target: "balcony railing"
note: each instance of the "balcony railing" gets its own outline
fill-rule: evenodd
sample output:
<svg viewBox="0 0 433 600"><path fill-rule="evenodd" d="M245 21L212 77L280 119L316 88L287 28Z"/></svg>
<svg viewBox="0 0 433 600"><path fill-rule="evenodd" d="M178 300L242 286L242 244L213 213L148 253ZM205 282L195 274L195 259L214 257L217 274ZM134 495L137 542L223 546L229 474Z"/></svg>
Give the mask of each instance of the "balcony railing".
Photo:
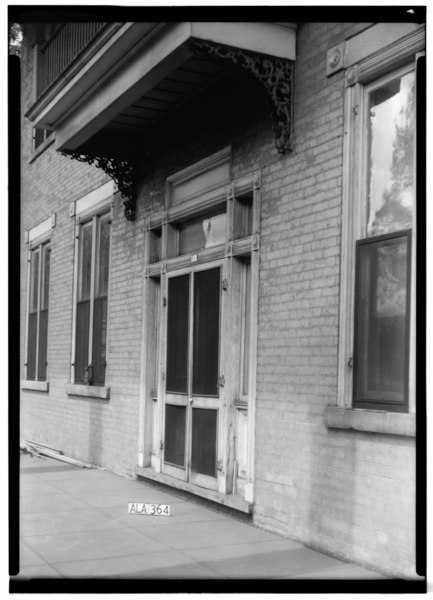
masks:
<svg viewBox="0 0 433 600"><path fill-rule="evenodd" d="M105 22L72 22L70 23L64 23L58 26L53 33L40 49L40 58L38 78L38 95L44 92L68 67L93 39L106 24Z"/></svg>

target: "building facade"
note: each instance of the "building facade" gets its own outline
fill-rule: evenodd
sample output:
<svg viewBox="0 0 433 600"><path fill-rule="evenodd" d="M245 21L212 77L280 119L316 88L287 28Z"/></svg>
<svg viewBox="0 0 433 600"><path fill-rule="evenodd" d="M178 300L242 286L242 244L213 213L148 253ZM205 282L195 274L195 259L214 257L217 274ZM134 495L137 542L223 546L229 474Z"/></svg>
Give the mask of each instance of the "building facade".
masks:
<svg viewBox="0 0 433 600"><path fill-rule="evenodd" d="M129 476L159 481L251 514L254 524L395 577L416 577L415 419L416 415L416 137L417 79L426 43L423 23L92 22L26 23L22 53L21 276L21 438L62 450L64 454Z"/></svg>

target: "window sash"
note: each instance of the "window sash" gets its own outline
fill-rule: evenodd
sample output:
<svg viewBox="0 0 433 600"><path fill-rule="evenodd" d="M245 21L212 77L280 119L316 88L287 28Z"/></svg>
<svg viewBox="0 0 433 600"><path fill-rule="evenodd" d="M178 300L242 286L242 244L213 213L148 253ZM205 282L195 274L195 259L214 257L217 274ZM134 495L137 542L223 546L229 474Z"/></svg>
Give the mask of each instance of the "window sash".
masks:
<svg viewBox="0 0 433 600"><path fill-rule="evenodd" d="M354 372L353 401L354 408L385 408L391 411L405 411L408 404L409 366L411 254L411 231L406 231L357 241L357 254L355 300ZM392 254L394 250L394 263Z"/></svg>
<svg viewBox="0 0 433 600"><path fill-rule="evenodd" d="M363 228L360 238L371 237L408 229L412 225L415 197L414 183L416 170L415 159L415 122L416 116L415 65L411 63L382 77L363 87L364 124L362 134L364 149L363 197L362 201L365 208ZM405 86L413 79L412 90L405 93ZM412 159L408 173L406 155ZM384 199L381 206L377 206L379 194ZM400 100L400 107L396 106Z"/></svg>

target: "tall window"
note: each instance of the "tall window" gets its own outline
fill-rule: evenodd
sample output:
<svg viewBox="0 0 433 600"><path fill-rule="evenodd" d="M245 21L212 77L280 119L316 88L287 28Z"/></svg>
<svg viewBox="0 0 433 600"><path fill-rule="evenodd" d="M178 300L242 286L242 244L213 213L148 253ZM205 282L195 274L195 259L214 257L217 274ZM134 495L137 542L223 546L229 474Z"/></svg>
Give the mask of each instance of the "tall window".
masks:
<svg viewBox="0 0 433 600"><path fill-rule="evenodd" d="M96 214L90 219L79 224L78 278L76 314L75 367L75 383L79 383L91 385L104 385L105 381L107 329L107 313L110 243L111 213Z"/></svg>
<svg viewBox="0 0 433 600"><path fill-rule="evenodd" d="M36 381L46 381L47 375L47 353L49 292L50 258L51 249L49 241L33 247L30 252L30 279L28 325L27 356L26 371L26 379Z"/></svg>
<svg viewBox="0 0 433 600"><path fill-rule="evenodd" d="M343 207L340 359L339 382L340 405L396 412L413 411L413 393L414 332L413 321L414 295L414 252L413 248L416 196L416 143L416 60L413 54L405 66L394 69L389 64L387 75L376 54L370 59L365 59L361 67L347 71L346 140L346 183ZM406 52L406 45L402 42L395 52ZM373 78L374 69L379 67L380 77Z"/></svg>
<svg viewBox="0 0 433 600"><path fill-rule="evenodd" d="M356 264L354 367L353 401L355 407L370 407L398 411L406 410L408 404L410 279L411 239L414 199L415 73L411 66L365 86L363 99L365 126L365 210L364 239L357 241Z"/></svg>

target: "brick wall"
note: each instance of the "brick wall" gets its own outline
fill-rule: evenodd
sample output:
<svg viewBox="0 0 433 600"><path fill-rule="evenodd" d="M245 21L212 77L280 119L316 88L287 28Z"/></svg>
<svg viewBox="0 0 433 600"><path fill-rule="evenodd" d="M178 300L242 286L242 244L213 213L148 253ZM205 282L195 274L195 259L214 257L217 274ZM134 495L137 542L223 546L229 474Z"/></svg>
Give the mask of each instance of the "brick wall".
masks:
<svg viewBox="0 0 433 600"><path fill-rule="evenodd" d="M265 169L263 175L262 227L259 310L255 477L255 523L326 551L392 573L414 575L414 473L415 449L413 441L407 438L326 429L322 420L327 404L336 404L337 384L341 212L343 152L344 81L342 72L326 78L326 50L362 28L343 25L313 23L300 26L297 35L298 52L295 83L295 143L293 153Z"/></svg>
<svg viewBox="0 0 433 600"><path fill-rule="evenodd" d="M110 401L67 396L63 386L69 379L71 355L74 224L68 213L69 204L108 180L102 171L56 154L52 146L30 164L31 125L23 118L22 232L57 212L57 225L53 232L48 355L49 393L23 391L21 402L21 436L57 447L70 455L131 476L137 463L143 285L144 224L147 214L163 207L166 177L231 143L234 179L262 168L262 228L259 303L255 471L255 523L347 559L401 574L412 574L414 550L414 443L406 438L330 430L322 424L325 406L336 403L339 298L344 84L342 72L326 78L326 50L367 25L323 24L316 23L299 25L295 85L294 124L294 151L283 157L277 153L267 112L253 84L242 75L229 75L144 135L140 143L139 189L136 222L125 220L120 200L115 201L112 230L112 255L108 321L107 383L111 388ZM23 104L29 105L30 61L23 55ZM21 268L22 286L26 291L26 246L22 244ZM22 302L21 366L24 362L24 340L25 306Z"/></svg>

